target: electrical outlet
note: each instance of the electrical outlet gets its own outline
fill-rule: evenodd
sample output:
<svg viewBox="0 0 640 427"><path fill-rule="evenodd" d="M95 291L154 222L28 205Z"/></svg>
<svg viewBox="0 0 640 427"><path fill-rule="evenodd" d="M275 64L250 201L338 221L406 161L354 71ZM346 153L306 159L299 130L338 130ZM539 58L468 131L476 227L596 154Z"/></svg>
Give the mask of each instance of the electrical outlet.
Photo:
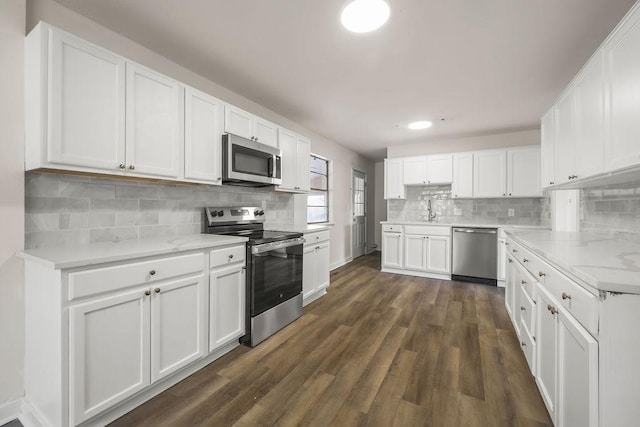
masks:
<svg viewBox="0 0 640 427"><path fill-rule="evenodd" d="M460 208L454 208L454 216L461 216L462 214L462 209Z"/></svg>
<svg viewBox="0 0 640 427"><path fill-rule="evenodd" d="M515 209L511 208L509 209L508 210L508 215L509 217L513 217L515 214Z"/></svg>

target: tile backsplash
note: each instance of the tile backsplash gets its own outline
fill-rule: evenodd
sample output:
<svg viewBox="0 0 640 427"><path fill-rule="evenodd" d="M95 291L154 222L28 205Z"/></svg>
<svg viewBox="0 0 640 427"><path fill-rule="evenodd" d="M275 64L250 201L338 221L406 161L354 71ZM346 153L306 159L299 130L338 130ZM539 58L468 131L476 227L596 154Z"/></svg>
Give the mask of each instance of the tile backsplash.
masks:
<svg viewBox="0 0 640 427"><path fill-rule="evenodd" d="M267 222L293 223L293 198L292 194L275 192L271 189L238 187L174 184L61 174L28 172L25 181L25 249L33 248L83 244L95 242L111 242L123 240L200 233L202 229L202 207L207 206L236 206L240 205L261 206L265 209Z"/></svg>
<svg viewBox="0 0 640 427"><path fill-rule="evenodd" d="M631 183L597 188L585 189L581 190L580 221L581 231L604 231L620 233L636 240L640 240L640 181Z"/></svg>
<svg viewBox="0 0 640 427"><path fill-rule="evenodd" d="M441 186L415 186L407 187L406 200L388 200L388 220L393 221L399 220L408 221L428 221L427 204L431 200L433 212L437 215L434 222L469 224L542 225L548 226L550 222L550 201L549 196L542 198L454 199L451 195L451 187L447 185ZM514 216L508 216L508 209L514 209Z"/></svg>

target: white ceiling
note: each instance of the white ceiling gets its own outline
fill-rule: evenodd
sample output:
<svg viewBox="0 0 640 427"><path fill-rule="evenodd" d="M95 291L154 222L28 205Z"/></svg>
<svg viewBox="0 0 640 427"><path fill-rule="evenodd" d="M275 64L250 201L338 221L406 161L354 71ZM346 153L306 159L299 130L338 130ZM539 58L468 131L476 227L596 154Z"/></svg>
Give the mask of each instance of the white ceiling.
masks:
<svg viewBox="0 0 640 427"><path fill-rule="evenodd" d="M57 0L61 4L306 127L372 159L382 159L389 145L538 127L541 115L636 0L389 0L391 15L389 22L377 32L354 35L341 27L339 16L345 0ZM405 128L408 122L421 119L434 120L434 126L428 130L410 131Z"/></svg>

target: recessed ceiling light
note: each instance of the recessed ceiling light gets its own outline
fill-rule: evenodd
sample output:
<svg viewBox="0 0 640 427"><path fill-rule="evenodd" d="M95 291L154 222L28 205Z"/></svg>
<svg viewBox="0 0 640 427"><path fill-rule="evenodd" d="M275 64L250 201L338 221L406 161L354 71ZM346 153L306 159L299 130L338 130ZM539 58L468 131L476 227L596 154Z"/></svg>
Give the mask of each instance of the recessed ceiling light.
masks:
<svg viewBox="0 0 640 427"><path fill-rule="evenodd" d="M428 121L415 121L417 122L413 122L408 125L408 128L414 130L418 130L430 128L432 126L432 122Z"/></svg>
<svg viewBox="0 0 640 427"><path fill-rule="evenodd" d="M341 16L341 21L344 27L353 32L362 33L373 31L379 28L388 20L390 13L390 9L387 3L382 0L354 0L343 9Z"/></svg>

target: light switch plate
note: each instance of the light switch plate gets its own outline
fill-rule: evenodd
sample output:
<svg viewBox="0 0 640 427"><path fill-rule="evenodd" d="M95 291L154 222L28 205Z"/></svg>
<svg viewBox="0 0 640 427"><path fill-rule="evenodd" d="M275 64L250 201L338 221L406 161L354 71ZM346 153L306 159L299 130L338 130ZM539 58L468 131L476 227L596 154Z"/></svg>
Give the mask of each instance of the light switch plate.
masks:
<svg viewBox="0 0 640 427"><path fill-rule="evenodd" d="M461 216L462 214L462 209L460 208L454 208L454 216Z"/></svg>
<svg viewBox="0 0 640 427"><path fill-rule="evenodd" d="M508 215L509 217L513 217L515 214L515 209L511 208L509 209L508 210Z"/></svg>

